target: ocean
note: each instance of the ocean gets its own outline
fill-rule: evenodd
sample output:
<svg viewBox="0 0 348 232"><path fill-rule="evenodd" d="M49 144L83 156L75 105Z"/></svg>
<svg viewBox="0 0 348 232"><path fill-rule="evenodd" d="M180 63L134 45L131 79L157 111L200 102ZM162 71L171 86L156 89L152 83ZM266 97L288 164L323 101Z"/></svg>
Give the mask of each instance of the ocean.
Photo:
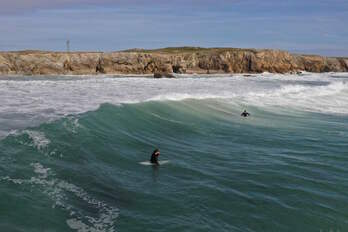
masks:
<svg viewBox="0 0 348 232"><path fill-rule="evenodd" d="M264 73L250 76L237 75L229 76L185 76L175 79L154 79L142 77L81 76L19 77L0 77L0 232L70 232L158 231L175 232L179 231L260 232L348 232L348 73L285 75ZM161 150L160 160L170 160L166 164L158 166L144 166L139 162L147 161L155 147ZM247 118L241 118L240 113L245 109L252 115Z"/></svg>

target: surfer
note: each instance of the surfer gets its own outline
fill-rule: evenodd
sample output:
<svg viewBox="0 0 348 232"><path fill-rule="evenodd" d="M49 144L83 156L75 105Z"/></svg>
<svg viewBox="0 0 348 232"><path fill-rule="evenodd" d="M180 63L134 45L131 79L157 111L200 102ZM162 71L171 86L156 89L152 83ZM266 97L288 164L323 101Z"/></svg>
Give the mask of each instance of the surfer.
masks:
<svg viewBox="0 0 348 232"><path fill-rule="evenodd" d="M245 109L241 114L242 117L246 117L250 116L250 112L249 114Z"/></svg>
<svg viewBox="0 0 348 232"><path fill-rule="evenodd" d="M151 157L150 162L153 164L159 165L158 158L160 154L160 153L159 149L155 149L152 154Z"/></svg>

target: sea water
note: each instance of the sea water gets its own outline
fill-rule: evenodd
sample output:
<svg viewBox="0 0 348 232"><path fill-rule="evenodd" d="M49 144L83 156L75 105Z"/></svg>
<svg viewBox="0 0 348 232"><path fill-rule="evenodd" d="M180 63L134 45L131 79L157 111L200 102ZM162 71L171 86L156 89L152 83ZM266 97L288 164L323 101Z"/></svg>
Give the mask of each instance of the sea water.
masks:
<svg viewBox="0 0 348 232"><path fill-rule="evenodd" d="M51 232L176 231L295 232L341 232L348 231L348 74L342 73L291 75L264 74L256 75L210 76L185 76L175 79L154 79L139 77L82 76L78 77L61 76L39 77L0 77L0 232ZM147 161L155 147L161 150L160 160L171 160L160 167L139 165L140 162ZM241 118L240 113L245 109L252 115L248 118Z"/></svg>

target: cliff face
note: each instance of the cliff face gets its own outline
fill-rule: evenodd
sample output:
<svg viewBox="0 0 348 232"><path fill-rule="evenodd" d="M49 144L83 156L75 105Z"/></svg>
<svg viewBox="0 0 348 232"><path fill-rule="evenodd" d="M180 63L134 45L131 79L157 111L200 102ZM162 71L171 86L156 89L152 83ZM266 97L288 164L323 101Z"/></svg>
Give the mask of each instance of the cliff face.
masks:
<svg viewBox="0 0 348 232"><path fill-rule="evenodd" d="M348 58L331 58L318 56L294 55L284 51L270 50L230 49L203 49L195 48L191 49L177 48L175 49L166 49L149 51L141 50L137 50L121 52L104 53L90 52L75 52L71 53L27 51L19 52L4 52L0 53L0 74L41 75L90 74L150 74L158 72L163 73L232 73L258 73L262 72L283 73L300 71L319 72L348 72Z"/></svg>

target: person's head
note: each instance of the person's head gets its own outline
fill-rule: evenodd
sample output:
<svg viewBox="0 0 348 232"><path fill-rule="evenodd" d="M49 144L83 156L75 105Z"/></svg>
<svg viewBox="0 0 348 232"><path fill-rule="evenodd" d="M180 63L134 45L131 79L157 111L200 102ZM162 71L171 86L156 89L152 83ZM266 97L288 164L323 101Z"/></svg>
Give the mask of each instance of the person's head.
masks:
<svg viewBox="0 0 348 232"><path fill-rule="evenodd" d="M244 110L244 114L245 113L248 111Z"/></svg>
<svg viewBox="0 0 348 232"><path fill-rule="evenodd" d="M159 149L155 149L153 153L154 154L158 156L159 154L160 156L160 150Z"/></svg>

